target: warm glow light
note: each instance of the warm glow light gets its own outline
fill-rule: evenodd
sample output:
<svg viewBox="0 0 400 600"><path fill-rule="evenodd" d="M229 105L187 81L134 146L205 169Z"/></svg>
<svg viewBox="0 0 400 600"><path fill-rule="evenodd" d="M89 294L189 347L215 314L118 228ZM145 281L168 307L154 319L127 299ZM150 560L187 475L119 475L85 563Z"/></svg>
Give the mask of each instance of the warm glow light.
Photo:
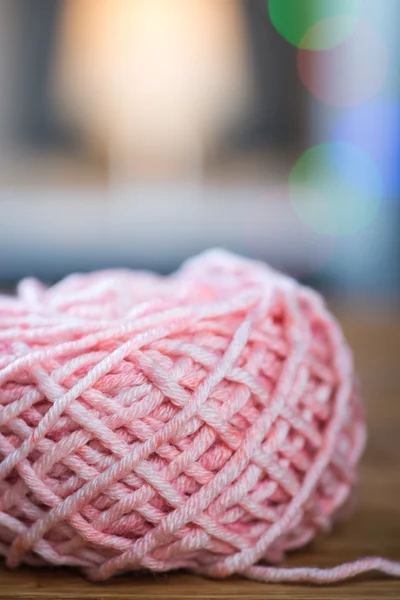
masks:
<svg viewBox="0 0 400 600"><path fill-rule="evenodd" d="M237 1L219 2L212 0L84 0L66 0L58 43L58 58L56 62L55 85L57 104L62 116L75 123L96 144L121 161L150 160L184 161L215 138L216 134L228 126L244 107L248 92L248 67L246 63L240 7Z"/></svg>

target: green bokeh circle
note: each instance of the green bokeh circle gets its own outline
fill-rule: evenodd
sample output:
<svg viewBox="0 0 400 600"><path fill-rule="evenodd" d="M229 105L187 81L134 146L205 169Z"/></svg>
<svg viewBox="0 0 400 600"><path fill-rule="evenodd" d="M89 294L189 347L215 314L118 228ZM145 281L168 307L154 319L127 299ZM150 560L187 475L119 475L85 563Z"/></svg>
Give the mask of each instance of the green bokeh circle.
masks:
<svg viewBox="0 0 400 600"><path fill-rule="evenodd" d="M344 42L353 32L357 24L362 8L361 0L269 0L269 12L272 23L280 34L289 42L297 47L308 50L328 50ZM314 25L324 20L326 21L323 28L318 30L313 29Z"/></svg>
<svg viewBox="0 0 400 600"><path fill-rule="evenodd" d="M370 224L379 211L382 198L382 185L380 173L372 158L357 147L349 144L339 142L318 145L307 150L297 161L291 171L290 178L290 199L293 210L304 223L314 231L327 236L344 236L353 234Z"/></svg>

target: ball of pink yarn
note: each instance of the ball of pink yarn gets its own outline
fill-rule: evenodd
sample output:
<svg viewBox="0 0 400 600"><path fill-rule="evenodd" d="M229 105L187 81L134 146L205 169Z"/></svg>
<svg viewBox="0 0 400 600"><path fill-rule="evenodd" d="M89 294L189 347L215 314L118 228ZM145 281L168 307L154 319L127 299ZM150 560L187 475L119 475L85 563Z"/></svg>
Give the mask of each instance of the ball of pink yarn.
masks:
<svg viewBox="0 0 400 600"><path fill-rule="evenodd" d="M177 273L165 278L147 272L107 271L84 275L72 275L49 289L32 279L20 283L17 298L0 297L0 551L11 568L23 563L80 566L93 579L105 579L117 573L132 570L165 571L182 568L217 578L236 573L263 580L298 579L335 580L367 568L355 562L325 576L319 569L283 569L276 566L288 550L298 548L329 527L351 491L365 436L363 412L354 384L352 360L340 329L317 293L261 264L219 251L210 251L185 263ZM384 570L385 564L366 565Z"/></svg>

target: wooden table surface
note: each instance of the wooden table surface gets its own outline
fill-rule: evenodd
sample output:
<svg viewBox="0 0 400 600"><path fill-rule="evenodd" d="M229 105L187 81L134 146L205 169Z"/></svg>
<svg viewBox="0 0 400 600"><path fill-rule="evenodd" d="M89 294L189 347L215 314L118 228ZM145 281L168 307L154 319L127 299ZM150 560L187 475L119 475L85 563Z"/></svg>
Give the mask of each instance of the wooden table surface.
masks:
<svg viewBox="0 0 400 600"><path fill-rule="evenodd" d="M351 520L337 526L332 533L289 557L286 564L290 566L311 565L332 566L344 561L372 554L400 560L400 317L351 316L340 312L339 316L355 352L357 368L361 376L363 392L367 406L370 432L368 446L361 469L358 506ZM181 599L186 598L209 599L226 599L245 598L249 600L270 598L275 599L377 599L387 598L400 599L400 582L378 575L363 576L346 583L322 587L306 585L263 584L235 578L223 581L212 581L183 573L169 575L125 576L100 584L91 584L74 570L60 569L46 570L23 568L17 571L8 571L0 566L0 599L50 598L55 599L80 598L105 599L140 598Z"/></svg>

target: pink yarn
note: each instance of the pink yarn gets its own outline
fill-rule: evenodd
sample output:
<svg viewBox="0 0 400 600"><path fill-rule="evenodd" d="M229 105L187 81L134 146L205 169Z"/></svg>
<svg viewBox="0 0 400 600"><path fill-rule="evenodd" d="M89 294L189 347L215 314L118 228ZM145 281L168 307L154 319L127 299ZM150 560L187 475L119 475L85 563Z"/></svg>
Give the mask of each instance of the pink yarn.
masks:
<svg viewBox="0 0 400 600"><path fill-rule="evenodd" d="M36 280L25 280L19 285L17 298L0 297L0 554L6 557L8 566L49 563L82 567L92 579L105 579L118 572L141 569L160 571L183 568L216 578L236 573L263 581L336 581L373 568L400 576L400 565L380 558L368 558L331 569L287 569L274 566L291 549L303 546L319 532L326 530L350 494L365 439L363 412L354 384L351 357L340 330L317 293L262 265L219 251L211 251L187 262L175 275L164 278L145 272L110 271L70 276L48 290Z"/></svg>

